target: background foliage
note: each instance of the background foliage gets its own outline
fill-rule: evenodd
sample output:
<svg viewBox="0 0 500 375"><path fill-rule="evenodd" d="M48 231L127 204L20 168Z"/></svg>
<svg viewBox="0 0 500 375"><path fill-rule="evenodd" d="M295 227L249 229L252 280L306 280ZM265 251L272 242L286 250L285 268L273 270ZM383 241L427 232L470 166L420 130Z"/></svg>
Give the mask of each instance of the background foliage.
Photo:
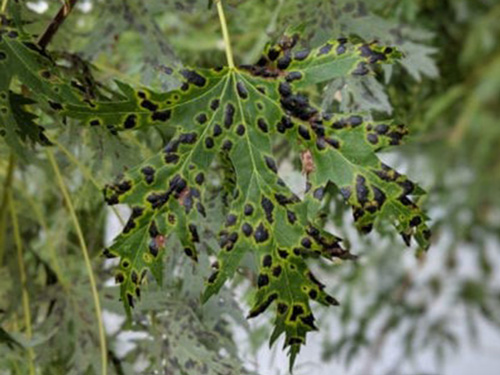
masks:
<svg viewBox="0 0 500 375"><path fill-rule="evenodd" d="M500 86L499 6L495 0L474 2L464 0L376 1L296 1L255 0L229 2L227 14L236 61L243 64L255 62L269 39L276 41L287 27L300 27L306 45L318 46L328 40L343 36L397 46L404 54L402 61L375 76L336 78L310 90L310 98L325 110L344 113L373 111L374 119L392 116L408 125L411 134L407 145L383 154L381 158L419 180L428 192L426 204L431 219L434 245L424 261L415 258L391 229L380 226L366 238L354 230L350 211L332 190L322 216L325 227L340 235L348 248L353 248L360 259L334 267L316 262L315 269L342 304L334 309L315 307L320 333L309 336L308 343L321 341L324 361L341 359L364 374L397 373L420 370L418 359L428 350L441 362L459 345L456 321L466 321L470 339L474 339L478 322L486 320L498 327L500 292L497 279L500 220L499 96ZM213 259L216 223L224 220L216 200L208 209L211 220L199 231L203 238L198 267L181 254L182 250L169 252L163 272L163 288L158 288L152 280L143 289L141 303L137 305L133 326L124 321L118 290L113 281L115 263L100 256L119 224L116 214L104 206L100 189L119 173L154 155L173 135L157 127L141 132L115 134L114 128L82 127L70 119L62 121L52 108L39 109L15 94L9 99L24 137L6 134L0 142L0 181L2 188L0 214L0 373L29 374L31 357L39 374L98 374L101 370L98 332L89 281L81 253L79 240L46 152L47 136L71 195L90 254L106 320L110 322L107 331L109 373L228 374L259 373L259 349L267 343L273 319L267 314L251 325L244 319L250 303L248 289L258 281L252 259L244 259L233 282L204 306L198 302ZM165 67L191 65L206 67L226 65L217 13L204 1L81 1L50 45L69 77L80 73L79 80L95 80L94 91L81 94L99 97L115 78L135 86L144 84L161 91L178 87L180 81L165 72ZM40 35L61 5L53 1L40 13L40 3L19 3L25 30ZM300 154L285 144L275 144L281 174L301 194ZM379 366L377 360L391 339L402 349L390 366ZM9 194L13 196L21 240L16 243L15 226L8 208ZM21 286L29 297L30 329L26 323ZM10 89L36 100L17 80ZM17 149L15 169L9 173L10 149ZM307 370L300 358L296 373ZM122 207L117 212L126 219L128 212ZM7 2L12 13L18 1ZM21 263L18 257L19 243L23 249ZM218 188L208 194L221 194ZM45 127L43 132L32 121Z"/></svg>

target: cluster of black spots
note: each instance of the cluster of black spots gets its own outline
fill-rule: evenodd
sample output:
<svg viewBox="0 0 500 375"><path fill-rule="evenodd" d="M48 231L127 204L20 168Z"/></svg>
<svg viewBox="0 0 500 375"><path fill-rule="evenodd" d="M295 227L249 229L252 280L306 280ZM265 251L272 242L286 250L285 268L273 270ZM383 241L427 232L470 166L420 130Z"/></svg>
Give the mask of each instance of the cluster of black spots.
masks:
<svg viewBox="0 0 500 375"><path fill-rule="evenodd" d="M245 133L246 129L244 125L242 124L238 125L238 126L236 130L236 132L239 136L243 136Z"/></svg>
<svg viewBox="0 0 500 375"><path fill-rule="evenodd" d="M106 127L106 128L110 133L111 134L115 136L119 133L118 132L114 125L108 124Z"/></svg>
<svg viewBox="0 0 500 375"><path fill-rule="evenodd" d="M115 275L115 282L119 284L123 283L125 281L125 277L123 273L119 272Z"/></svg>
<svg viewBox="0 0 500 375"><path fill-rule="evenodd" d="M281 82L278 88L279 94L283 97L287 97L293 94L291 86L288 82Z"/></svg>
<svg viewBox="0 0 500 375"><path fill-rule="evenodd" d="M252 235L253 231L253 230L252 226L248 223L244 223L241 228L243 233L248 237Z"/></svg>
<svg viewBox="0 0 500 375"><path fill-rule="evenodd" d="M283 133L287 132L285 131L291 129L294 127L294 124L290 118L291 117L286 116L283 116L280 121L277 125L277 128L278 132Z"/></svg>
<svg viewBox="0 0 500 375"><path fill-rule="evenodd" d="M51 74L50 71L44 70L40 72L40 75L45 79L49 79L51 78ZM0 53L1 55L1 51Z"/></svg>
<svg viewBox="0 0 500 375"><path fill-rule="evenodd" d="M192 145L192 144L196 143L198 137L196 133L192 132L190 133L184 133L179 136L179 142L184 144L188 144Z"/></svg>
<svg viewBox="0 0 500 375"><path fill-rule="evenodd" d="M147 197L147 201L151 204L153 209L157 209L163 206L168 200L173 193L177 199L187 186L187 182L179 175L175 175L169 182L169 189L164 193L152 193Z"/></svg>
<svg viewBox="0 0 500 375"><path fill-rule="evenodd" d="M419 226L422 222L422 218L419 216L414 216L410 221L409 223L411 227L415 227Z"/></svg>
<svg viewBox="0 0 500 375"><path fill-rule="evenodd" d="M144 175L146 183L149 184L153 183L155 175L155 169L151 166L147 166L141 169L141 173Z"/></svg>
<svg viewBox="0 0 500 375"><path fill-rule="evenodd" d="M0 51L0 61L4 60L8 57L7 56L4 52Z"/></svg>
<svg viewBox="0 0 500 375"><path fill-rule="evenodd" d="M319 289L320 290L324 290L325 286L325 285L320 282L312 273L312 272L309 271L307 274L308 277L310 281L314 283Z"/></svg>
<svg viewBox="0 0 500 375"><path fill-rule="evenodd" d="M333 306L339 306L340 304L336 299L329 295L327 295L325 299L327 303L328 303Z"/></svg>
<svg viewBox="0 0 500 375"><path fill-rule="evenodd" d="M262 266L266 268L270 268L272 265L272 256L270 255L265 255L263 258L262 262Z"/></svg>
<svg viewBox="0 0 500 375"><path fill-rule="evenodd" d="M197 257L195 252L192 248L188 247L185 247L184 249L184 253L190 258L191 258L196 261L197 261Z"/></svg>
<svg viewBox="0 0 500 375"><path fill-rule="evenodd" d="M398 125L394 130L387 133L387 135L390 139L390 145L397 145L401 144L403 138L408 134L408 130L402 125Z"/></svg>
<svg viewBox="0 0 500 375"><path fill-rule="evenodd" d="M314 300L318 297L318 293L315 289L311 289L308 293L309 297Z"/></svg>
<svg viewBox="0 0 500 375"><path fill-rule="evenodd" d="M129 293L126 294L128 304L131 308L135 308L134 307L135 304L133 295Z"/></svg>
<svg viewBox="0 0 500 375"><path fill-rule="evenodd" d="M380 189L375 186L372 185L371 187L373 192L374 198L378 206L378 207L382 207L386 200L386 196Z"/></svg>
<svg viewBox="0 0 500 375"><path fill-rule="evenodd" d="M309 99L305 95L299 94L293 94L285 97L281 96L281 104L287 113L304 121L308 121L313 117L317 115L318 111L316 109L309 105Z"/></svg>
<svg viewBox="0 0 500 375"><path fill-rule="evenodd" d="M131 280L134 284L138 284L139 280L139 276L135 270L134 269L131 273Z"/></svg>
<svg viewBox="0 0 500 375"><path fill-rule="evenodd" d="M274 47L271 47L268 52L267 55L270 61L275 61L279 56L281 52L280 51L280 50Z"/></svg>
<svg viewBox="0 0 500 375"><path fill-rule="evenodd" d="M306 254L307 253L307 249L302 249L297 247L293 249L293 252L295 256L299 257Z"/></svg>
<svg viewBox="0 0 500 375"><path fill-rule="evenodd" d="M276 163L276 162L272 157L266 156L264 158L267 166L272 172L277 173L278 173L278 169Z"/></svg>
<svg viewBox="0 0 500 375"><path fill-rule="evenodd" d="M287 52L282 57L278 59L277 64L277 68L281 70L283 70L287 69L290 65L292 61L291 53Z"/></svg>
<svg viewBox="0 0 500 375"><path fill-rule="evenodd" d="M380 61L384 61L387 60L386 54L375 51L373 51L370 46L371 45L365 44L359 47L359 51L361 52L361 56L367 58L367 60L370 64L374 64Z"/></svg>
<svg viewBox="0 0 500 375"><path fill-rule="evenodd" d="M261 288L266 286L269 285L269 279L268 275L264 274L261 274L258 276L257 283L258 288Z"/></svg>
<svg viewBox="0 0 500 375"><path fill-rule="evenodd" d="M407 179L404 179L404 180L397 183L403 188L403 194L406 195L411 194L414 192L415 188L415 184L411 181Z"/></svg>
<svg viewBox="0 0 500 375"><path fill-rule="evenodd" d="M369 192L366 182L366 180L363 176L359 175L356 178L356 194L358 202L362 205L366 204L368 200L368 196Z"/></svg>
<svg viewBox="0 0 500 375"><path fill-rule="evenodd" d="M228 103L225 108L224 122L224 126L228 129L231 127L234 121L235 109L234 105L230 103Z"/></svg>
<svg viewBox="0 0 500 375"><path fill-rule="evenodd" d="M311 136L309 132L309 131L306 126L302 125L300 125L298 129L298 132L300 136L306 140L311 140Z"/></svg>
<svg viewBox="0 0 500 375"><path fill-rule="evenodd" d="M128 221L127 222L124 227L123 232L125 234L126 234L133 230L136 226L136 224L135 219L136 219L142 215L144 211L144 208L140 207L134 207Z"/></svg>
<svg viewBox="0 0 500 375"><path fill-rule="evenodd" d="M199 114L196 118L196 121L201 125L205 124L207 122L208 118L206 114L204 113Z"/></svg>
<svg viewBox="0 0 500 375"><path fill-rule="evenodd" d="M217 271L213 272L208 279L208 283L209 283L213 284L216 280L219 274L219 273L218 269Z"/></svg>
<svg viewBox="0 0 500 375"><path fill-rule="evenodd" d="M164 159L164 160L166 164L176 164L179 160L179 156L176 154L167 154Z"/></svg>
<svg viewBox="0 0 500 375"><path fill-rule="evenodd" d="M89 124L91 125L89 126L100 126L101 124L100 120L96 119L95 120L91 120Z"/></svg>
<svg viewBox="0 0 500 375"><path fill-rule="evenodd" d="M264 196L263 196L261 200L261 206L264 211L266 218L269 223L273 223L274 219L273 220L273 215L274 205L271 200Z"/></svg>
<svg viewBox="0 0 500 375"><path fill-rule="evenodd" d="M131 114L127 116L124 122L124 128L126 129L130 129L134 128L137 124L137 117L135 114Z"/></svg>
<svg viewBox="0 0 500 375"><path fill-rule="evenodd" d="M377 134L380 135L386 135L389 130L389 126L386 124L377 124L374 129Z"/></svg>
<svg viewBox="0 0 500 375"><path fill-rule="evenodd" d="M374 170L374 173L381 179L387 182L393 182L400 178L401 175L393 169L386 165L386 164L382 163L381 166L381 170Z"/></svg>
<svg viewBox="0 0 500 375"><path fill-rule="evenodd" d="M222 131L222 127L218 124L215 124L214 128L213 129L213 136L216 137L220 136L221 135L223 130Z"/></svg>
<svg viewBox="0 0 500 375"><path fill-rule="evenodd" d="M367 137L368 142L374 145L377 145L379 141L379 139L377 135L373 133L369 133L368 132Z"/></svg>
<svg viewBox="0 0 500 375"><path fill-rule="evenodd" d="M56 111L59 111L63 109L63 108L62 104L55 102L49 100L48 103L51 108Z"/></svg>
<svg viewBox="0 0 500 375"><path fill-rule="evenodd" d="M151 238L154 238L160 235L155 221L152 221L149 227L148 231Z"/></svg>
<svg viewBox="0 0 500 375"><path fill-rule="evenodd" d="M304 339L300 337L291 337L287 340L286 345L286 346L299 345L304 343Z"/></svg>
<svg viewBox="0 0 500 375"><path fill-rule="evenodd" d="M244 208L244 214L247 216L251 216L253 214L254 210L253 206L250 204L246 204Z"/></svg>
<svg viewBox="0 0 500 375"><path fill-rule="evenodd" d="M145 99L140 102L140 106L152 112L154 112L158 109L158 105L154 103L147 99Z"/></svg>
<svg viewBox="0 0 500 375"><path fill-rule="evenodd" d="M285 303L279 303L277 307L277 310L280 315L284 315L288 310L288 305Z"/></svg>
<svg viewBox="0 0 500 375"><path fill-rule="evenodd" d="M274 277L278 277L280 276L282 271L282 267L279 265L278 265L273 268L272 273Z"/></svg>
<svg viewBox="0 0 500 375"><path fill-rule="evenodd" d="M315 190L313 193L313 197L316 199L321 201L323 198L325 194L325 187L320 187L316 189Z"/></svg>
<svg viewBox="0 0 500 375"><path fill-rule="evenodd" d="M362 117L358 115L354 115L347 118L343 118L332 123L332 128L337 129L341 129L349 127L353 127L354 128L360 126L363 122L363 117Z"/></svg>
<svg viewBox="0 0 500 375"><path fill-rule="evenodd" d="M197 174L195 178L195 182L199 185L202 185L204 183L205 179L205 177L203 173L201 172Z"/></svg>
<svg viewBox="0 0 500 375"><path fill-rule="evenodd" d="M326 43L325 45L320 48L318 52L318 56L321 56L326 55L331 52L332 48L333 50L333 45L330 43Z"/></svg>
<svg viewBox="0 0 500 375"><path fill-rule="evenodd" d="M287 219L289 222L289 223L293 225L297 220L297 218L294 212L289 210L287 210Z"/></svg>
<svg viewBox="0 0 500 375"><path fill-rule="evenodd" d="M291 198L287 197L284 195L279 193L275 193L275 198L279 205L286 207L289 204L293 203L295 201Z"/></svg>
<svg viewBox="0 0 500 375"><path fill-rule="evenodd" d="M237 221L237 216L234 214L229 214L226 218L226 226L229 227L235 225Z"/></svg>
<svg viewBox="0 0 500 375"><path fill-rule="evenodd" d="M305 49L300 51L299 51L294 54L294 59L298 61L302 61L308 58L309 54L310 54L310 50L309 49Z"/></svg>
<svg viewBox="0 0 500 375"><path fill-rule="evenodd" d="M289 82L293 82L299 80L300 80L303 78L303 74L301 72L297 71L293 71L289 73L285 76L286 81Z"/></svg>
<svg viewBox="0 0 500 375"><path fill-rule="evenodd" d="M215 143L214 144L214 139L211 137L206 137L205 140L205 145L207 149L211 149L213 148Z"/></svg>
<svg viewBox="0 0 500 375"><path fill-rule="evenodd" d="M267 241L269 238L269 233L268 231L262 223L260 223L254 233L254 238L257 243L261 243Z"/></svg>
<svg viewBox="0 0 500 375"><path fill-rule="evenodd" d="M106 198L106 202L111 205L118 203L118 198L119 196L124 194L130 190L131 190L132 186L132 182L129 180L124 180L122 181L112 185L106 185L105 190L110 190L116 193L109 197Z"/></svg>
<svg viewBox="0 0 500 375"><path fill-rule="evenodd" d="M180 72L184 78L189 82L187 83L193 84L196 86L201 87L205 86L206 82L206 79L198 73L196 71L192 70L185 69Z"/></svg>
<svg viewBox="0 0 500 375"><path fill-rule="evenodd" d="M340 147L340 141L338 139L330 137L326 137L328 138L324 138L324 140L327 144L333 148L338 150Z"/></svg>
<svg viewBox="0 0 500 375"><path fill-rule="evenodd" d="M360 62L352 72L351 74L355 76L363 76L367 75L370 71L370 70L367 63L365 62Z"/></svg>
<svg viewBox="0 0 500 375"><path fill-rule="evenodd" d="M270 61L265 57L267 56L262 56L255 65L243 65L239 67L248 71L251 75L267 78L277 78L279 75L279 71L270 66Z"/></svg>
<svg viewBox="0 0 500 375"><path fill-rule="evenodd" d="M216 99L212 100L210 104L210 108L214 111L215 111L219 108L220 104L220 100L219 99Z"/></svg>
<svg viewBox="0 0 500 375"><path fill-rule="evenodd" d="M199 213L204 217L206 217L206 211L204 206L201 202L197 202L196 204L196 208Z"/></svg>
<svg viewBox="0 0 500 375"><path fill-rule="evenodd" d="M146 198L147 200L151 205L153 209L157 209L163 206L168 200L170 196L170 193L166 192L168 193L152 193Z"/></svg>
<svg viewBox="0 0 500 375"><path fill-rule="evenodd" d="M308 326L313 330L316 330L317 328L314 323L315 319L313 315L312 314L308 314L310 315L303 316L299 319L303 322L302 323Z"/></svg>
<svg viewBox="0 0 500 375"><path fill-rule="evenodd" d="M193 243L198 243L200 240L197 229L196 225L194 223L190 223L188 226L191 236L191 239Z"/></svg>
<svg viewBox="0 0 500 375"><path fill-rule="evenodd" d="M310 238L306 237L305 237L301 240L301 244L304 248L309 249L312 247L312 243Z"/></svg>
<svg viewBox="0 0 500 375"><path fill-rule="evenodd" d="M283 259L287 259L289 255L289 252L285 249L278 249L278 253L279 257Z"/></svg>
<svg viewBox="0 0 500 375"><path fill-rule="evenodd" d="M243 82L239 81L236 84L236 89L239 97L244 100L248 98L248 91L246 87Z"/></svg>
<svg viewBox="0 0 500 375"><path fill-rule="evenodd" d="M102 251L102 255L108 259L116 258L116 255L113 253L107 248L106 248Z"/></svg>
<svg viewBox="0 0 500 375"><path fill-rule="evenodd" d="M263 312L278 298L278 294L276 293L271 293L264 302L251 311L247 317L248 319L253 318L259 315Z"/></svg>
<svg viewBox="0 0 500 375"><path fill-rule="evenodd" d="M290 316L290 321L294 322L295 321L296 321L298 317L305 313L305 311L302 305L296 304L292 306L292 312Z"/></svg>
<svg viewBox="0 0 500 375"><path fill-rule="evenodd" d="M268 133L269 129L267 122L262 118L259 118L257 122L258 128L264 133Z"/></svg>

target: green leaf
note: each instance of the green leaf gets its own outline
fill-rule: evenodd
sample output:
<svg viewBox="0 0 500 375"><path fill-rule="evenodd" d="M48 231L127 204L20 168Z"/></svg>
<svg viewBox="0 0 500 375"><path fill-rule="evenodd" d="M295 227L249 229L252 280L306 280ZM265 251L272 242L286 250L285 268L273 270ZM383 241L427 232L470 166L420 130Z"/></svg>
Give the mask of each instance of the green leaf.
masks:
<svg viewBox="0 0 500 375"><path fill-rule="evenodd" d="M352 255L340 246L340 239L314 225L315 213L325 185L330 182L344 190L348 187L364 192L357 182L361 176L367 181L367 193L358 199L349 197L348 202L359 211L359 205L369 213L359 217L359 228L366 229L380 213L391 214L397 210L398 216L392 218L408 240L412 234L408 222L416 216L423 217L416 206L396 202L397 196L408 193L400 185L407 182L401 176L392 182L378 175L383 168L374 151L399 143L407 130L388 121L387 130L377 123L370 123L358 116L344 118L323 113L309 103L309 99L297 90L334 77L371 74L372 65L398 58L397 50L373 44L352 45L345 40L332 41L314 50L293 51L297 36L284 38L278 45L268 47L257 64L234 69L181 70L177 75L185 81L180 89L161 94L144 89L137 91L119 82L124 98L118 102L93 102L88 105L67 105L62 113L90 124L111 124L118 130L137 129L159 123L176 129L176 134L160 153L129 171L104 190L107 204L127 203L133 207L133 214L112 247L104 251L107 257L121 257L117 279L121 284L122 299L128 312L140 293L140 284L148 268L161 283L161 255L175 234L183 244L186 254L196 260L195 244L199 239L196 223L205 219L206 173L215 159L222 159L235 181L225 188L232 188L226 222L220 232L219 268L209 277L203 300L218 292L226 280L232 277L246 253L251 253L258 265L257 289L249 317L255 317L274 304L276 308L275 329L271 337L271 343L284 333L286 347L291 347L291 365L308 333L316 328L310 302L316 301L324 305L336 305L337 301L326 293L323 286L311 272L306 262L309 257L351 259ZM310 171L311 197L302 202L280 178L272 152L271 139L284 136L301 151L311 153L316 171ZM375 187L386 197L382 203L373 193ZM417 239L426 247L423 235L419 229ZM423 219L419 228L425 227Z"/></svg>

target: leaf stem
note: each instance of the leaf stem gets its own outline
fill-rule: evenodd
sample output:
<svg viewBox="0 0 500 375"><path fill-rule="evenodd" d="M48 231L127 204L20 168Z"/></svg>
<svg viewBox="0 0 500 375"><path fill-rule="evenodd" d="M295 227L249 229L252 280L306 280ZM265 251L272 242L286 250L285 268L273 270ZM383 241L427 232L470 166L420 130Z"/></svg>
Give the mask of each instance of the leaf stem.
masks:
<svg viewBox="0 0 500 375"><path fill-rule="evenodd" d="M223 7L222 0L216 0L218 13L221 26L224 40L227 59L228 65L231 70L235 68L233 57L229 33Z"/></svg>
<svg viewBox="0 0 500 375"><path fill-rule="evenodd" d="M7 217L7 204L9 195L8 194L11 188L14 166L14 156L11 152L9 159L6 178L4 184L3 195L0 207L0 265L4 264L3 263L3 258L5 250L5 237Z"/></svg>
<svg viewBox="0 0 500 375"><path fill-rule="evenodd" d="M101 375L107 375L107 349L106 340L100 305L99 297L87 247L80 224L76 215L76 213L66 186L62 178L61 172L51 150L46 151L50 163L55 173L57 182L63 195L77 234L80 244L81 249L83 254L88 275L91 286L99 332L101 352Z"/></svg>
<svg viewBox="0 0 500 375"><path fill-rule="evenodd" d="M1 13L5 13L8 2L8 0L3 0L1 9Z"/></svg>
<svg viewBox="0 0 500 375"><path fill-rule="evenodd" d="M10 189L7 194L8 198L9 207L11 215L15 242L17 251L17 258L20 275L22 291L22 298L23 312L27 339L31 341L32 335L31 318L29 296L27 289L27 278L23 258L23 247L19 228L19 224L13 195ZM35 375L34 356L33 348L29 347L28 349L29 365L29 375Z"/></svg>

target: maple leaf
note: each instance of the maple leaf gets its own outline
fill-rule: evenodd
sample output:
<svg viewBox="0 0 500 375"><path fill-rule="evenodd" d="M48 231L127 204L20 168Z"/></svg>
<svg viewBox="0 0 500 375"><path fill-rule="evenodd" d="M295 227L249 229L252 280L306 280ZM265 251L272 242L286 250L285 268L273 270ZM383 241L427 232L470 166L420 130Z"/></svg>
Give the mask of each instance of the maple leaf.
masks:
<svg viewBox="0 0 500 375"><path fill-rule="evenodd" d="M311 104L307 96L298 90L329 79L351 75L360 76L371 74L373 65L392 62L401 55L395 49L374 44L351 44L345 39L331 41L314 50L294 50L297 36L286 36L276 45L269 45L260 60L254 65L237 68L171 70L183 83L180 89L164 93L156 93L147 89L138 90L118 82L124 100L116 102L89 102L85 105L66 103L60 114L76 118L90 125L111 125L118 130L133 130L157 124L175 127L176 133L166 147L155 156L127 172L114 183L105 188L105 198L108 204L126 203L132 206L132 214L123 231L103 255L121 258L116 278L121 284L121 295L128 313L140 294L140 285L148 269L161 284L163 251L175 235L181 242L187 255L196 260L197 256L195 245L200 239L196 223L206 219L206 174L215 158L223 159L234 178L226 221L220 232L220 251L218 255L218 269L209 277L203 299L206 300L219 291L225 281L232 277L245 254L251 252L259 266L256 295L248 317L255 317L275 303L276 309L275 329L271 336L271 343L285 333L285 346L291 348L291 366L308 332L317 329L309 302L316 301L325 305L337 305L337 301L325 292L323 284L316 279L305 261L310 257L351 259L352 255L341 247L340 239L314 225L314 215L327 183L335 183L353 208L358 227L366 233L378 216L390 217L408 242L414 234L422 247L426 248L428 234L424 215L407 196L417 191L414 184L379 161L374 152L386 146L399 144L406 133L405 127L390 122L376 123L355 115L345 117L323 113ZM310 194L302 202L279 177L276 162L272 156L271 138L283 136L295 147L310 154L314 168L309 174Z"/></svg>

